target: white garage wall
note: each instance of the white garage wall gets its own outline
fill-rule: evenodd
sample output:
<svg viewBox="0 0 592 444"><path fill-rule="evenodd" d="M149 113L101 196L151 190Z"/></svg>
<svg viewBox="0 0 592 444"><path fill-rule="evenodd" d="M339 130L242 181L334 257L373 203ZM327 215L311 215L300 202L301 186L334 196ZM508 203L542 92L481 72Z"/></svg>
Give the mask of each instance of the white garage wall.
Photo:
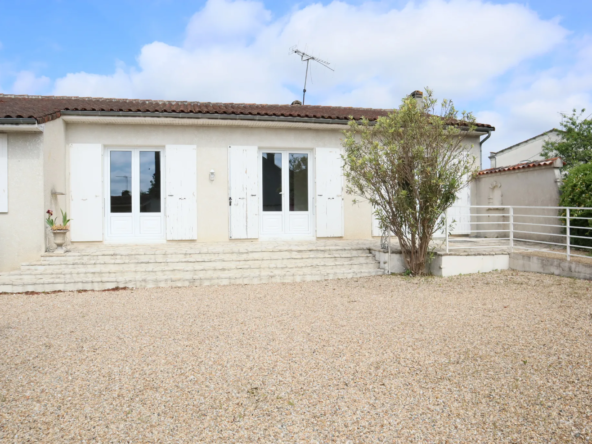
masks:
<svg viewBox="0 0 592 444"><path fill-rule="evenodd" d="M42 138L42 133L8 133L7 139L8 153L8 213L0 213L0 271L8 271L18 269L23 262L36 260L43 251L45 246L44 233L44 202Z"/></svg>

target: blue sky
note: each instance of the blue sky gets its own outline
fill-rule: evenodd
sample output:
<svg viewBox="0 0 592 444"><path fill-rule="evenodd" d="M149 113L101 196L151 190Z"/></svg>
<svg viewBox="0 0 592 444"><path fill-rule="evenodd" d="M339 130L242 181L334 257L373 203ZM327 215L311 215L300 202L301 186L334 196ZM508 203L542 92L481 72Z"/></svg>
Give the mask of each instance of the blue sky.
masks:
<svg viewBox="0 0 592 444"><path fill-rule="evenodd" d="M401 97L413 90L431 86L438 97L453 99L459 108L473 111L481 121L496 125L497 131L484 147L487 151L501 149L559 124L559 112L569 112L573 108L592 108L592 39L588 17L592 17L592 1L559 1L543 0L527 2L463 0L316 2L268 2L240 0L176 1L171 0L63 1L1 0L0 7L0 93L47 94L237 102L286 103L300 97L304 67L297 57L288 53L293 44L332 62L335 73L314 66L307 103L344 106L397 107Z"/></svg>

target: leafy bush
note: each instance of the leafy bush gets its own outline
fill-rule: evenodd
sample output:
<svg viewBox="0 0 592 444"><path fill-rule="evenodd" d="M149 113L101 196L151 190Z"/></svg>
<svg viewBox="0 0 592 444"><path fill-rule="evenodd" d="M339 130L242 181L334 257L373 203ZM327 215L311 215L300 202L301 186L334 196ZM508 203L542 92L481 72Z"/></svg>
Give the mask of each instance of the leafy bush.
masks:
<svg viewBox="0 0 592 444"><path fill-rule="evenodd" d="M443 212L454 204L458 193L476 173L475 159L467 153L468 144L465 140L474 128L474 117L469 113L459 114L451 101L443 100L439 106L430 89L426 89L426 95L421 102L411 97L404 98L400 107L386 116L378 118L374 125L365 118L358 122L351 119L343 143L346 150L344 161L344 174L347 181L347 192L365 198L374 208L382 230L394 233L397 238L407 267L414 276L425 274L429 255L429 245L433 235L444 226Z"/></svg>
<svg viewBox="0 0 592 444"><path fill-rule="evenodd" d="M569 169L582 164L586 164L592 162L592 121L588 118L582 118L585 113L585 108L578 114L574 108L571 116L562 113L560 139L556 141L548 140L545 143L541 154L543 158L561 157L565 164L564 169Z"/></svg>
<svg viewBox="0 0 592 444"><path fill-rule="evenodd" d="M592 208L592 164L588 163L577 166L569 170L569 173L563 182L561 189L560 205L566 207L587 207ZM592 247L592 239L583 239L572 236L587 236L592 238L592 220L574 219L575 218L592 218L592 210L586 210L570 209L571 245L579 245ZM566 211L563 211L562 216L566 216Z"/></svg>

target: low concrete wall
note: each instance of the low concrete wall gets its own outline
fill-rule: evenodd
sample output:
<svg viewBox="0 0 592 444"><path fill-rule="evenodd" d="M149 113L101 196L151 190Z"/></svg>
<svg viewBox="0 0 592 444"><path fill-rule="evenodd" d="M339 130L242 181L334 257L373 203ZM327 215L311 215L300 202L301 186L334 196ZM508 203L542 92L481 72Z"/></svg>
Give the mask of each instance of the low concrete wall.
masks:
<svg viewBox="0 0 592 444"><path fill-rule="evenodd" d="M570 277L582 279L592 280L592 265L560 259L514 253L510 255L510 268L515 270L522 271L556 275L566 277Z"/></svg>
<svg viewBox="0 0 592 444"><path fill-rule="evenodd" d="M463 256L449 255L436 256L431 264L431 271L433 275L445 277L463 274L484 273L496 270L506 270L510 268L509 254L499 254L497 255L467 255Z"/></svg>
<svg viewBox="0 0 592 444"><path fill-rule="evenodd" d="M513 269L519 271L532 272L583 279L592 280L592 264L570 261L545 257L514 253L510 254L441 255L437 255L426 268L432 275L444 277L466 274L483 273L499 270ZM389 265L388 253L380 251L373 251L374 255L380 264L380 268L385 270L389 269L390 273L401 274L407 270L402 254L398 252L391 253Z"/></svg>
<svg viewBox="0 0 592 444"><path fill-rule="evenodd" d="M389 261L388 253L377 250L373 251L376 259L380 262L380 268L386 270L388 269L390 273L397 274L401 274L405 272L407 268L402 253L391 253L390 258L390 265Z"/></svg>
<svg viewBox="0 0 592 444"><path fill-rule="evenodd" d="M509 254L485 254L483 255L437 255L425 269L432 275L445 277L463 274L482 273L498 270L504 270L510 268ZM389 265L388 253L380 251L374 251L374 255L380 264L380 268L385 270L389 269L390 273L401 274L405 272L407 268L402 254L397 252L391 253Z"/></svg>

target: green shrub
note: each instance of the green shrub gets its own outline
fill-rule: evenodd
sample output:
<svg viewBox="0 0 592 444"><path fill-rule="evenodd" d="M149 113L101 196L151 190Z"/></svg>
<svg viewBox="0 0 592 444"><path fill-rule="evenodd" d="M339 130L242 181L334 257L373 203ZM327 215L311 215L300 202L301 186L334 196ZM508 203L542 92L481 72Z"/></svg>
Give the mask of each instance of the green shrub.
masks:
<svg viewBox="0 0 592 444"><path fill-rule="evenodd" d="M577 166L569 170L568 176L564 179L561 189L560 206L569 207L592 207L592 164L588 163ZM571 245L580 245L592 247L592 239L582 239L572 236L587 236L592 238L592 220L573 219L576 218L592 218L592 210L584 210L570 209ZM566 216L566 211L563 211L562 216Z"/></svg>

